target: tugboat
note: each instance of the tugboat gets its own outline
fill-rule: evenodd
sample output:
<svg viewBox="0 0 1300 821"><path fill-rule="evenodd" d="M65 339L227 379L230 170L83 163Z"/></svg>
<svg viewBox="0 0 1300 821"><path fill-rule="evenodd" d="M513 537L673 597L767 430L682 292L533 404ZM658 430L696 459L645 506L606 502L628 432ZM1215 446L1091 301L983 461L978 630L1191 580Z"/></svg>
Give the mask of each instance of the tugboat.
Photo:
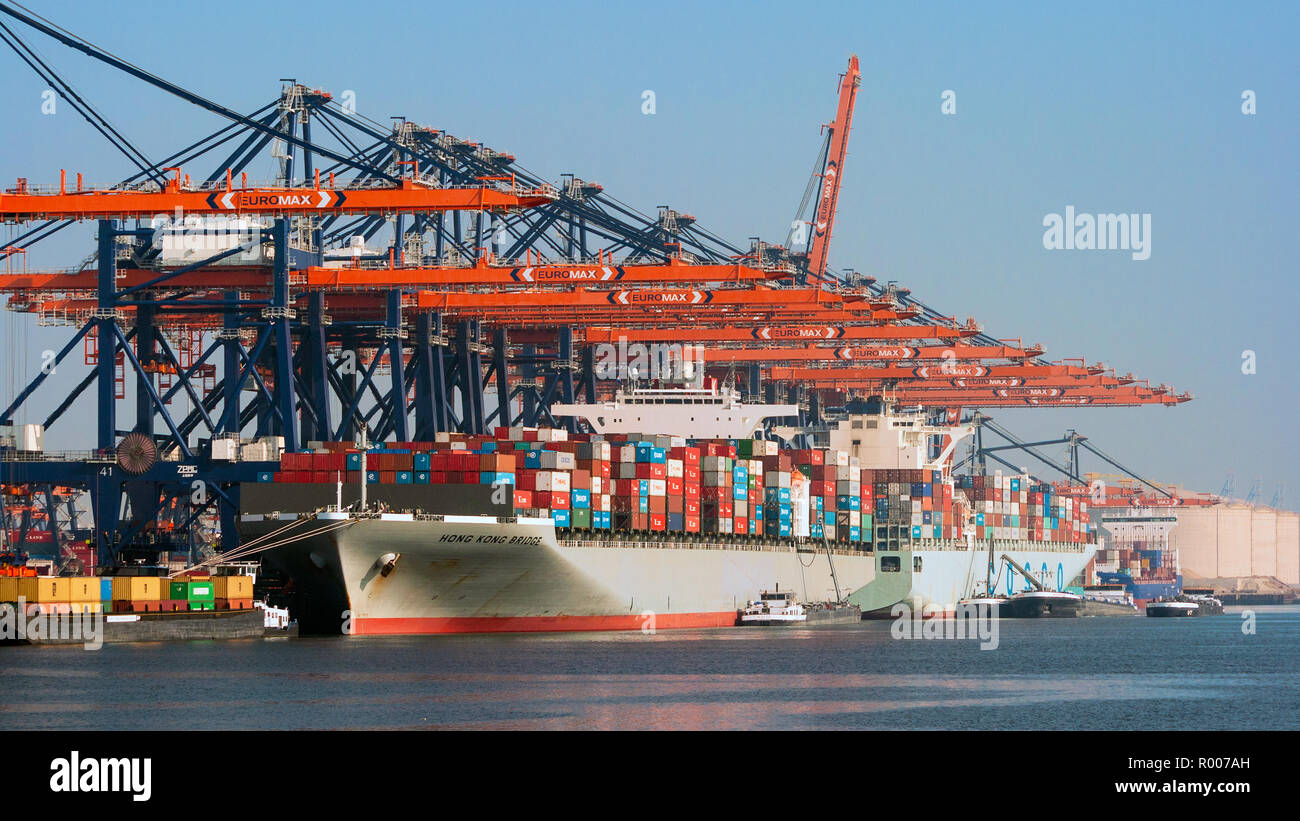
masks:
<svg viewBox="0 0 1300 821"><path fill-rule="evenodd" d="M802 624L808 619L802 605L798 604L793 595L788 593L762 591L759 600L751 601L741 613L738 622L739 626L765 626Z"/></svg>

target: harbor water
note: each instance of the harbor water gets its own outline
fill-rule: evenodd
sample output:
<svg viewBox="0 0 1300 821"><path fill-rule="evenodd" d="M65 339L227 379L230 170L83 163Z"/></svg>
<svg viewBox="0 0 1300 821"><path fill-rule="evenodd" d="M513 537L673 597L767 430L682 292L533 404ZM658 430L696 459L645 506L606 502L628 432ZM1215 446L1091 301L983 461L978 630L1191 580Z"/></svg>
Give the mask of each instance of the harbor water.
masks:
<svg viewBox="0 0 1300 821"><path fill-rule="evenodd" d="M1134 617L999 621L997 649L981 651L979 640L893 639L888 620L819 628L752 628L616 633L325 638L107 645L97 651L55 646L5 648L0 708L9 729L173 730L188 729L1054 729L1300 729L1300 606L1253 607L1253 634L1247 608L1231 608L1222 616L1173 620Z"/></svg>

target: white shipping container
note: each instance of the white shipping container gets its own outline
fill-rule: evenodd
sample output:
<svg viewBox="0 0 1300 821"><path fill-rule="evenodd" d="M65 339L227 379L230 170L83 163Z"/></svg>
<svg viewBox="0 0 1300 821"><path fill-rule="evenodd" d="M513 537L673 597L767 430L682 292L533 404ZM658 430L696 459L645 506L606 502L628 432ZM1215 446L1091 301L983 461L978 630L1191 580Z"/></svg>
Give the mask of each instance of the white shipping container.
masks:
<svg viewBox="0 0 1300 821"><path fill-rule="evenodd" d="M662 479L648 479L649 487L649 496L666 496L666 480Z"/></svg>
<svg viewBox="0 0 1300 821"><path fill-rule="evenodd" d="M544 491L559 492L567 492L571 490L571 474L563 471L538 471L536 475L536 489Z"/></svg>
<svg viewBox="0 0 1300 821"><path fill-rule="evenodd" d="M576 468L576 459L573 453L547 450L540 453L540 463L542 468L549 470L571 470Z"/></svg>
<svg viewBox="0 0 1300 821"><path fill-rule="evenodd" d="M673 478L682 478L684 475L684 464L683 460L677 459L667 459L667 476Z"/></svg>
<svg viewBox="0 0 1300 821"><path fill-rule="evenodd" d="M239 455L239 445L237 439L225 438L221 438L212 440L212 459L222 461L233 461L237 459Z"/></svg>

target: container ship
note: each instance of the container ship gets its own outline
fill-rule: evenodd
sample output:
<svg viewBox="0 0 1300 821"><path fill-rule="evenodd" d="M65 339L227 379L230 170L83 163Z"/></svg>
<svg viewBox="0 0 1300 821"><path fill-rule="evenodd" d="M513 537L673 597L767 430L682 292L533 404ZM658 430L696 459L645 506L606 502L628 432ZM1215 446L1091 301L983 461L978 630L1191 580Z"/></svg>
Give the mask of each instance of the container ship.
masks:
<svg viewBox="0 0 1300 821"><path fill-rule="evenodd" d="M1183 579L1173 533L1179 521L1174 511L1156 511L1140 508L1127 511L1109 509L1099 518L1103 544L1097 553L1094 569L1098 582L1103 584L1122 585L1140 609L1155 600L1177 598L1183 591Z"/></svg>
<svg viewBox="0 0 1300 821"><path fill-rule="evenodd" d="M359 448L356 443L317 442L310 453L290 453L244 497L240 536L287 580L291 607L304 632L360 635L656 629L733 626L739 610L766 590L789 590L804 601L836 601L880 612L905 599L950 610L985 576L986 539L1058 590L1081 571L1093 554L1085 512L1066 500L1042 499L1019 477L955 480L942 469L953 449L923 460L929 435L954 431L918 426L919 415L883 406L855 421L874 424L878 441L865 467L857 446L779 449L776 440L751 438L763 419L792 413L781 406L747 406L716 387L698 391L630 392L599 406L555 406L553 414L593 417L601 432L571 435L562 429L497 428L492 435L438 434L438 440ZM634 431L652 420L677 429L649 436ZM691 436L692 428L717 438Z"/></svg>

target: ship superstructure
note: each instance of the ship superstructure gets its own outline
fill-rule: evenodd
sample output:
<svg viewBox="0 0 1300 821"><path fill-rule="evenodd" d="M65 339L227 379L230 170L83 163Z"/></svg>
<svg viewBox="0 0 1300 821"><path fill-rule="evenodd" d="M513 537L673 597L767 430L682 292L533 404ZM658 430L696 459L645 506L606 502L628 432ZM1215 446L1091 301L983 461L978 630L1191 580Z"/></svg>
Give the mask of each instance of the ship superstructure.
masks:
<svg viewBox="0 0 1300 821"><path fill-rule="evenodd" d="M550 410L555 417L574 416L584 420L599 434L638 434L649 432L701 439L739 439L752 437L768 419L798 416L798 405L742 403L738 390L712 382L702 388L619 388L612 400L593 404L554 404Z"/></svg>

